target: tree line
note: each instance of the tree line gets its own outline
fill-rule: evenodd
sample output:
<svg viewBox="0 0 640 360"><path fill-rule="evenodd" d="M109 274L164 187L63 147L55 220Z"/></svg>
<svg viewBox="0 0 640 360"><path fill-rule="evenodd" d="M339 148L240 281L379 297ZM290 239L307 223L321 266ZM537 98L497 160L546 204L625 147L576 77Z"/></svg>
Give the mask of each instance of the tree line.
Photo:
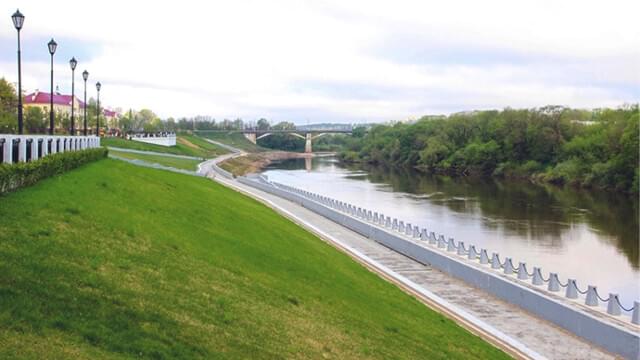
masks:
<svg viewBox="0 0 640 360"><path fill-rule="evenodd" d="M501 111L479 111L453 114L447 117L424 117L413 123L397 123L373 126L368 132L354 130L354 137L347 142L339 157L345 161L412 167L420 171L458 176L493 176L511 178L522 178L555 183L607 189L637 193L639 185L639 124L638 103L614 109L597 109L592 111L553 106L531 109L505 109Z"/></svg>

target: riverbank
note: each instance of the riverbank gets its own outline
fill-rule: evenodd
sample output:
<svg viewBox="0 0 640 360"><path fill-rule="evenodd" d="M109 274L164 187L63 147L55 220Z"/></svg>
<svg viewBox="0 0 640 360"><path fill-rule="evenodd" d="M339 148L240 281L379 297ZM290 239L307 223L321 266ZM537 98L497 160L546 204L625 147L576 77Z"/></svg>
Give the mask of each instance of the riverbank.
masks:
<svg viewBox="0 0 640 360"><path fill-rule="evenodd" d="M245 155L231 158L220 163L220 167L236 176L243 176L252 173L258 172L265 168L274 161L290 159L308 158L312 158L317 155L282 151L268 151L270 152L246 153Z"/></svg>

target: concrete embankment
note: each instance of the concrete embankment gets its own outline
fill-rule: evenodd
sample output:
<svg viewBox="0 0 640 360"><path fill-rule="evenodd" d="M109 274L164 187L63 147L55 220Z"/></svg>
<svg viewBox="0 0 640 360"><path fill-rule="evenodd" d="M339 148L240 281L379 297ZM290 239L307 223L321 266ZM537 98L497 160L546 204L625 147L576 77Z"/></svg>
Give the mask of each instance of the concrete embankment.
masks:
<svg viewBox="0 0 640 360"><path fill-rule="evenodd" d="M247 185L246 181L237 181L232 177L218 172L223 176L214 176L217 181L260 200L348 254L361 263L420 299L430 306L443 312L473 332L511 353L514 357L567 359L588 358L599 359L614 358L615 356L585 340L558 327L550 321L542 319L519 307L440 270L428 262L406 256L381 243L374 241L360 232L352 230L300 204L256 187ZM201 171L211 174L212 165L224 160L220 158L202 165ZM624 356L628 358L636 358L632 346ZM238 154L231 154L227 156L238 156Z"/></svg>

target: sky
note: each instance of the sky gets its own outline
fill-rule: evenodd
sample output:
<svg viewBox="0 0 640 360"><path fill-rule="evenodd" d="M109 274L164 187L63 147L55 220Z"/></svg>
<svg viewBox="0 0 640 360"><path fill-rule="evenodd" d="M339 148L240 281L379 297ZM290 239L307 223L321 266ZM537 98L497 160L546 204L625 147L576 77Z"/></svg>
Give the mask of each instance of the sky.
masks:
<svg viewBox="0 0 640 360"><path fill-rule="evenodd" d="M88 97L95 96L95 81L102 82L101 102L113 108L151 109L163 118L200 115L254 121L264 116L273 122L290 121L299 124L327 122L353 123L411 119L428 114L446 114L471 110L538 107L552 104L583 108L612 107L640 101L640 91L640 0L578 1L538 0L504 1L407 1L343 0L315 1L289 0L261 1L242 0L226 1L86 1L72 3L32 0L3 0L0 21L0 76L17 83L16 32L10 18L17 7L26 17L21 35L23 60L23 89L49 91L50 59L46 44L52 36L59 44L54 59L55 84L63 93L71 93L71 72L68 61L74 55L78 61L75 93L82 94L82 70L89 70Z"/></svg>

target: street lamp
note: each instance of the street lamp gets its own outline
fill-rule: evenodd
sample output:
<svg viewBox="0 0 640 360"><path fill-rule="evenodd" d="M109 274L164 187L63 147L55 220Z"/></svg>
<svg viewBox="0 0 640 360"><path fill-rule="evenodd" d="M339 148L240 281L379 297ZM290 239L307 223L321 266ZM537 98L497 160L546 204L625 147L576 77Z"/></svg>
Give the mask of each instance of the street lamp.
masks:
<svg viewBox="0 0 640 360"><path fill-rule="evenodd" d="M72 58L69 62L72 72L72 93L71 114L71 135L75 135L75 131L74 112L74 106L75 98L74 91L75 73L75 69L77 64L77 60L73 56Z"/></svg>
<svg viewBox="0 0 640 360"><path fill-rule="evenodd" d="M82 76L84 81L84 136L87 136L87 109L86 90L86 84L89 74L87 70L83 70Z"/></svg>
<svg viewBox="0 0 640 360"><path fill-rule="evenodd" d="M48 48L51 55L51 82L50 105L50 123L49 134L52 135L54 134L54 120L53 99L54 94L53 91L53 56L55 52L57 47L57 43L55 42L53 38L52 38L48 44Z"/></svg>
<svg viewBox="0 0 640 360"><path fill-rule="evenodd" d="M99 131L99 125L100 105L100 100L99 96L101 87L101 83L99 82L96 83L97 95L97 99L96 118L96 136L100 136Z"/></svg>
<svg viewBox="0 0 640 360"><path fill-rule="evenodd" d="M17 53L18 63L18 130L19 134L23 134L23 107L22 103L23 101L22 97L21 84L21 56L20 35L20 31L23 25L24 21L24 15L19 12L18 9L12 16L13 24L17 31L18 47Z"/></svg>

